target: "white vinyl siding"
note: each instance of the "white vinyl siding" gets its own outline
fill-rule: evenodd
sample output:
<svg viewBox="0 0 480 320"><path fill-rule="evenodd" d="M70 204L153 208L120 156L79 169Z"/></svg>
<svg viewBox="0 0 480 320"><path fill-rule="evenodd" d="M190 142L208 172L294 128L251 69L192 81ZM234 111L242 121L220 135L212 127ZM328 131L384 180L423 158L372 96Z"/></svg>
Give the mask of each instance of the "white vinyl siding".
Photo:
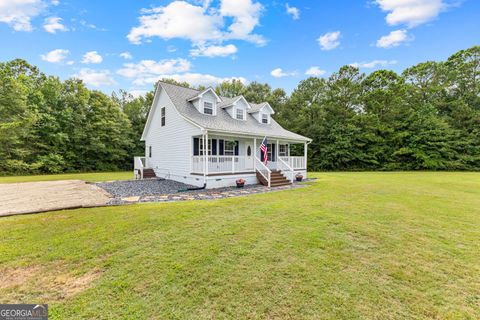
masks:
<svg viewBox="0 0 480 320"><path fill-rule="evenodd" d="M148 160L147 166L161 173L166 173L161 170L168 170L171 175L179 175L184 176L189 174L191 170L192 140L192 136L201 135L200 129L180 116L169 98L161 88L158 99L152 108L153 116L150 127L145 137L146 155L149 156L149 147L152 146L152 156ZM161 126L161 108L165 108L165 117L168 118L168 126Z"/></svg>

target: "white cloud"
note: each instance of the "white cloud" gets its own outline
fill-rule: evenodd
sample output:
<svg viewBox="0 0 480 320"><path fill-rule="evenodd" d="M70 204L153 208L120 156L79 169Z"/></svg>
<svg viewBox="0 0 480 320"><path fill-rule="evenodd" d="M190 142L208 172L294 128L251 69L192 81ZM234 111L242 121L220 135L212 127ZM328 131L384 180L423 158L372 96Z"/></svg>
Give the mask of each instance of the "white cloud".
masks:
<svg viewBox="0 0 480 320"><path fill-rule="evenodd" d="M322 50L331 50L336 48L339 46L340 42L339 40L341 33L340 31L336 31L334 32L329 32L321 36L317 39L320 45Z"/></svg>
<svg viewBox="0 0 480 320"><path fill-rule="evenodd" d="M50 17L46 19L43 26L46 31L50 33L56 33L57 31L61 31L63 32L68 31L68 28L60 22L63 20L59 17Z"/></svg>
<svg viewBox="0 0 480 320"><path fill-rule="evenodd" d="M238 79L244 83L248 83L246 79L242 77L233 77L227 78L217 77L209 74L193 73L188 72L191 68L191 63L187 60L180 58L176 59L167 59L159 61L147 60L143 60L138 63L125 63L122 68L117 71L117 74L133 80L132 82L135 87L141 87L146 85L153 84L160 79L169 78L181 82L187 82L195 86L201 85L208 86L217 84L227 80Z"/></svg>
<svg viewBox="0 0 480 320"><path fill-rule="evenodd" d="M102 62L103 60L102 56L96 51L90 51L86 53L85 53L83 57L82 62L84 64L98 64Z"/></svg>
<svg viewBox="0 0 480 320"><path fill-rule="evenodd" d="M326 71L321 69L317 66L313 66L306 70L305 75L314 76L320 76L325 74L326 72Z"/></svg>
<svg viewBox="0 0 480 320"><path fill-rule="evenodd" d="M391 32L387 35L386 36L382 36L378 41L377 39L376 45L377 47L386 48L396 47L405 42L411 41L413 38L408 36L407 30L403 29L404 30L396 30Z"/></svg>
<svg viewBox="0 0 480 320"><path fill-rule="evenodd" d="M95 70L88 68L82 68L78 74L74 74L73 77L81 79L86 84L95 87L108 86L115 85L116 82L111 75L110 71L106 70Z"/></svg>
<svg viewBox="0 0 480 320"><path fill-rule="evenodd" d="M138 44L144 39L157 36L164 39L181 38L190 40L193 42L201 42L213 39L220 39L222 35L219 29L222 23L221 17L217 15L209 15L203 7L193 5L184 1L174 1L164 7L156 7L152 9L142 11L143 15L139 17L140 25L131 29L127 37L130 42Z"/></svg>
<svg viewBox="0 0 480 320"><path fill-rule="evenodd" d="M389 65L393 65L397 64L397 61L395 60L372 60L374 61L366 62L357 62L350 64L352 66L358 68L370 68L368 69L379 67L385 67Z"/></svg>
<svg viewBox="0 0 480 320"><path fill-rule="evenodd" d="M32 31L31 19L36 16L40 14L43 9L47 6L42 0L0 0L0 22L6 23L16 31Z"/></svg>
<svg viewBox="0 0 480 320"><path fill-rule="evenodd" d="M72 60L68 61L65 63L68 65L72 65L76 62Z"/></svg>
<svg viewBox="0 0 480 320"><path fill-rule="evenodd" d="M130 52L122 52L121 54L120 52L120 57L121 57L126 60L131 60L133 57Z"/></svg>
<svg viewBox="0 0 480 320"><path fill-rule="evenodd" d="M237 52L237 48L236 46L232 44L227 44L229 45L221 46L199 46L198 48L190 50L190 55L196 57L200 56L209 57L225 57L236 53Z"/></svg>
<svg viewBox="0 0 480 320"><path fill-rule="evenodd" d="M133 79L134 84L138 85L142 85L155 82L156 81L151 79L157 79L160 75L180 73L189 71L191 67L190 62L184 59L178 58L180 59L167 59L159 61L149 60L143 60L138 63L125 63L122 68L117 71L117 74L127 78Z"/></svg>
<svg viewBox="0 0 480 320"><path fill-rule="evenodd" d="M296 72L284 72L281 68L277 68L273 70L272 70L270 74L274 77L278 78L283 77L292 76L296 75Z"/></svg>
<svg viewBox="0 0 480 320"><path fill-rule="evenodd" d="M68 56L69 52L69 50L61 49L56 49L44 54L42 54L41 57L42 60L52 63L57 63L62 61Z"/></svg>
<svg viewBox="0 0 480 320"><path fill-rule="evenodd" d="M180 74L160 75L155 78L149 79L152 84L159 80L164 78L168 78L173 79L180 82L186 82L194 86L214 86L225 81L239 80L244 84L248 83L247 79L240 77L219 77L208 74L192 73L183 73L185 74Z"/></svg>
<svg viewBox="0 0 480 320"><path fill-rule="evenodd" d="M290 7L288 3L286 3L286 10L287 14L291 15L294 20L298 20L300 17L300 10L298 8L294 7Z"/></svg>
<svg viewBox="0 0 480 320"><path fill-rule="evenodd" d="M250 0L221 0L220 14L224 17L233 17L233 22L227 29L231 32L225 36L228 39L239 39L251 41L256 43L259 45L264 45L265 41L261 35L250 34L258 24L261 12L263 8L260 3L254 3Z"/></svg>
<svg viewBox="0 0 480 320"><path fill-rule="evenodd" d="M260 35L252 34L253 30L259 23L259 19L262 7L259 3L254 3L250 0L221 0L220 8L209 8L210 2L206 1L202 6L189 3L185 1L176 0L163 7L157 7L142 10L142 14L139 18L139 26L132 28L127 36L130 42L139 44L146 39L153 37L159 37L163 39L181 38L189 40L197 45L209 42L219 43L228 39L240 39L254 42L261 45L266 42ZM230 18L231 24L226 27L224 18Z"/></svg>
<svg viewBox="0 0 480 320"><path fill-rule="evenodd" d="M55 6L58 6L60 3L60 1L58 0L51 0L51 4Z"/></svg>
<svg viewBox="0 0 480 320"><path fill-rule="evenodd" d="M170 44L167 48L167 51L171 53L176 52L177 50L177 48L175 46L171 45Z"/></svg>
<svg viewBox="0 0 480 320"><path fill-rule="evenodd" d="M388 12L386 20L389 25L405 24L411 28L430 21L439 15L440 12L445 9L447 5L441 0L376 0L376 2L383 11Z"/></svg>

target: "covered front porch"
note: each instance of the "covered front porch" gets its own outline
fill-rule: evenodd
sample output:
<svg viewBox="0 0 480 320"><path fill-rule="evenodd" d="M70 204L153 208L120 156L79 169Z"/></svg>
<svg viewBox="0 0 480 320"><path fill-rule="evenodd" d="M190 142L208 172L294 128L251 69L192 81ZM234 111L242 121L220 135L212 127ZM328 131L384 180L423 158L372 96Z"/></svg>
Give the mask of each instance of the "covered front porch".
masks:
<svg viewBox="0 0 480 320"><path fill-rule="evenodd" d="M248 174L260 172L268 181L272 170L274 171L278 170L287 175L289 180L293 180L294 172L305 172L307 167L307 142L290 140L271 137L267 137L268 160L266 166L263 153L259 150L264 137L237 137L211 133L212 134L206 134L192 138L191 173L205 176Z"/></svg>

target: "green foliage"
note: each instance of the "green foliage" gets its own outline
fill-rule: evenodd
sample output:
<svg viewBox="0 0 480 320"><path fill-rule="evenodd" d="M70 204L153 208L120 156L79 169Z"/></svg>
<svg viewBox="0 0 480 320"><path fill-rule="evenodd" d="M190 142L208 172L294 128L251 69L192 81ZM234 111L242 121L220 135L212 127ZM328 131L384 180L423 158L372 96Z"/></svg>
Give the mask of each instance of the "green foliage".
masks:
<svg viewBox="0 0 480 320"><path fill-rule="evenodd" d="M222 96L232 97L242 95L252 103L268 102L275 109L275 119L285 128L314 139L309 148L309 169L318 170L480 170L480 46L457 52L444 62L427 61L408 68L400 75L388 70L381 70L365 75L352 66L345 66L328 78L312 77L301 81L289 97L284 90L254 81L246 85L239 80L224 81L214 89ZM0 64L0 174L77 172L82 171L131 169L133 155L144 154L144 144L140 140L154 94L153 90L140 97L134 97L123 89L109 97L100 92L87 89L80 79L69 79L62 82L59 78L45 75L22 59L17 59ZM170 79L162 79L169 83L192 88L190 84ZM292 147L292 153L303 154L303 149Z"/></svg>
<svg viewBox="0 0 480 320"><path fill-rule="evenodd" d="M48 77L23 60L15 60L0 64L0 174L49 173L84 171L130 169L133 155L143 153L143 149L140 145L139 127L143 127L147 111L146 105L152 101L152 92L141 98L127 97L122 100L111 98L100 92L88 90L80 80L72 79L61 82L57 77Z"/></svg>

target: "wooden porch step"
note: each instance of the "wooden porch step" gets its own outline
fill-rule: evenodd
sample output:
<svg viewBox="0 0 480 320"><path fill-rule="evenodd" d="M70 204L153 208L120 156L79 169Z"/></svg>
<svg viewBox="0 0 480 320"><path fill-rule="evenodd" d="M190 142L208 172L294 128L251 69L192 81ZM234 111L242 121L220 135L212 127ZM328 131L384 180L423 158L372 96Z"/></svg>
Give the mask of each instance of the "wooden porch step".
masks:
<svg viewBox="0 0 480 320"><path fill-rule="evenodd" d="M146 179L152 178L156 178L156 175L153 169L148 168L144 168L146 169L143 169L143 178Z"/></svg>
<svg viewBox="0 0 480 320"><path fill-rule="evenodd" d="M272 170L271 173L271 177L270 186L272 187L276 187L281 186L290 185L291 183L281 172L276 170ZM268 185L268 181L257 171L256 176L257 174L257 178L260 182L262 184L266 186Z"/></svg>

